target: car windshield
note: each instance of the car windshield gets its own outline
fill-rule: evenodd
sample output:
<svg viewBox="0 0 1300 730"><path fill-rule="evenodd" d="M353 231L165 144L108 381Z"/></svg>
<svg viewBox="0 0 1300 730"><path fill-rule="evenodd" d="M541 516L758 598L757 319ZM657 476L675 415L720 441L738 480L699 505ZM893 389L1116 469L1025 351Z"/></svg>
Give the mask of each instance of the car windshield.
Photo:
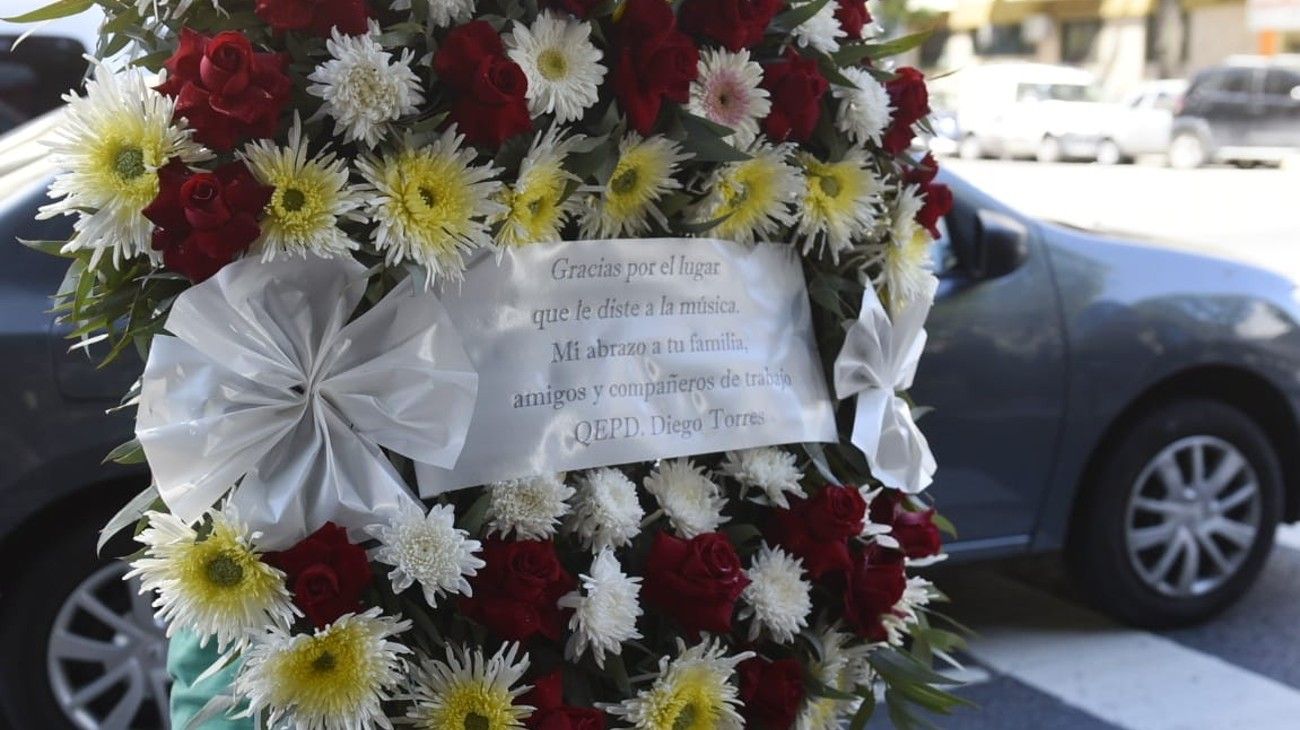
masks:
<svg viewBox="0 0 1300 730"><path fill-rule="evenodd" d="M1095 90L1090 85L1080 84L1052 83L1023 83L1018 86L1017 98L1021 101L1095 101L1097 97Z"/></svg>

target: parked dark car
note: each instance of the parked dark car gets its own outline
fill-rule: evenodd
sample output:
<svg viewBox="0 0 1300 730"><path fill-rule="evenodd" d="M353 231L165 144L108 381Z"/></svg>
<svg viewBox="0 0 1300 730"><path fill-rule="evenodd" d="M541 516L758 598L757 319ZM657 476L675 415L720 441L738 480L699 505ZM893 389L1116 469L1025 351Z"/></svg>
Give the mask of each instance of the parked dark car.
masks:
<svg viewBox="0 0 1300 730"><path fill-rule="evenodd" d="M1106 238L1031 220L951 176L957 202L936 252L942 283L914 396L935 409L920 420L941 465L933 495L962 532L947 548L956 561L1064 549L1086 595L1122 619L1148 626L1203 620L1239 597L1255 578L1272 544L1275 525L1300 516L1300 379L1300 334L1294 284L1245 265ZM15 728L150 728L164 722L163 641L146 599L121 582L122 563L94 557L97 532L115 510L147 482L143 471L99 464L104 455L131 432L129 415L107 413L135 375L138 361L98 372L84 356L71 354L47 311L65 263L14 244L12 238L59 239L67 233L67 222L32 220L44 196L47 171L31 172L38 160L0 178L0 292L0 348L6 373L0 380L0 441L6 461L0 480L0 677L0 707Z"/></svg>
<svg viewBox="0 0 1300 730"><path fill-rule="evenodd" d="M1300 153L1300 58L1283 58L1279 60L1245 60L1205 69L1194 77L1174 121L1169 153L1170 165L1179 168L1193 168L1214 161L1242 164L1277 163L1288 155Z"/></svg>

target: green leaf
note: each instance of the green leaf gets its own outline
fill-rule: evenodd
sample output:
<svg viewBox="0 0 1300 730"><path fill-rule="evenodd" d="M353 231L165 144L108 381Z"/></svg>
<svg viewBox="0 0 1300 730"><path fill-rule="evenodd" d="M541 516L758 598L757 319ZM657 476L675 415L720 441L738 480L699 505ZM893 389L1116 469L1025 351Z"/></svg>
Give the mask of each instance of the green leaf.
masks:
<svg viewBox="0 0 1300 730"><path fill-rule="evenodd" d="M696 162L734 162L748 160L750 156L731 145L716 131L717 125L709 121L688 113L682 113L679 118L685 136L681 141L683 149L692 154Z"/></svg>
<svg viewBox="0 0 1300 730"><path fill-rule="evenodd" d="M777 16L773 24L773 30L780 32L788 33L814 16L831 1L829 0L816 0L797 7Z"/></svg>
<svg viewBox="0 0 1300 730"><path fill-rule="evenodd" d="M849 730L865 730L866 725L874 713L876 705L876 699L874 687L867 687L861 695L862 701L857 711L853 716L849 725Z"/></svg>
<svg viewBox="0 0 1300 730"><path fill-rule="evenodd" d="M4 22L21 23L32 23L72 16L88 10L93 4L92 0L58 0L49 5L17 16L1 18Z"/></svg>
<svg viewBox="0 0 1300 730"><path fill-rule="evenodd" d="M76 253L64 253L63 248L68 241L32 240L18 238L18 242L23 245L36 251L49 255L57 256L63 258L75 258Z"/></svg>
<svg viewBox="0 0 1300 730"><path fill-rule="evenodd" d="M148 488L128 502L104 527L100 532L97 544L97 553L102 552L103 548L112 537L125 528L138 522L143 516L159 499L159 494L155 485L151 484Z"/></svg>
<svg viewBox="0 0 1300 730"><path fill-rule="evenodd" d="M486 521L488 510L490 506L490 494L485 490L462 515L459 527L474 535L478 535Z"/></svg>
<svg viewBox="0 0 1300 730"><path fill-rule="evenodd" d="M136 464L145 462L145 457L142 446L138 440L133 438L113 449L105 458L103 463L112 462L122 464Z"/></svg>
<svg viewBox="0 0 1300 730"><path fill-rule="evenodd" d="M901 54L918 47L929 38L934 30L925 30L891 39L887 41L876 43L864 43L844 44L840 50L830 55L839 66L847 66L854 65L866 58L878 59Z"/></svg>

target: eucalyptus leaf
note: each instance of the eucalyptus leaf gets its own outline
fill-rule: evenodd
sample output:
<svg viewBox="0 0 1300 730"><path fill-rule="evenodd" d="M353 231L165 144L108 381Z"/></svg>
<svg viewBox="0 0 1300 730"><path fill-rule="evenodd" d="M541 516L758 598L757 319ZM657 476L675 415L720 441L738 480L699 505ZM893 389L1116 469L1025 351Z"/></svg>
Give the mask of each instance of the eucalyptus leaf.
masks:
<svg viewBox="0 0 1300 730"><path fill-rule="evenodd" d="M116 514L109 521L100 532L96 547L97 553L101 553L105 545L118 533L127 527L139 522L146 512L159 501L159 495L156 485L152 484L131 500Z"/></svg>
<svg viewBox="0 0 1300 730"><path fill-rule="evenodd" d="M93 4L92 0L58 0L50 4L32 11L17 16L0 18L0 20L13 23L34 23L72 16L83 12L91 8Z"/></svg>

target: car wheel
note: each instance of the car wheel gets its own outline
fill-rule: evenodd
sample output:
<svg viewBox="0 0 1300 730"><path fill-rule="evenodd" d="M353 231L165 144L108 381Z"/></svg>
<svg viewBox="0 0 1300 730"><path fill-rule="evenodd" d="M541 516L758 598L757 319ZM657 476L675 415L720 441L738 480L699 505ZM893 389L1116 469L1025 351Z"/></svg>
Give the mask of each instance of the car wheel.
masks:
<svg viewBox="0 0 1300 730"><path fill-rule="evenodd" d="M967 134L962 139L958 148L958 154L961 159L966 160L978 160L983 158L984 152L978 138L972 134Z"/></svg>
<svg viewBox="0 0 1300 730"><path fill-rule="evenodd" d="M1177 134L1171 142L1168 153L1168 159L1170 166L1176 169L1193 169L1203 166L1207 161L1208 155L1204 143L1197 133L1185 131Z"/></svg>
<svg viewBox="0 0 1300 730"><path fill-rule="evenodd" d="M1243 412L1216 400L1191 399L1160 405L1135 421L1102 457L1094 479L1084 489L1068 542L1067 559L1087 598L1103 610L1133 624L1154 627L1183 625L1207 619L1237 600L1253 583L1270 551L1281 512L1282 486L1278 459L1265 433Z"/></svg>
<svg viewBox="0 0 1300 730"><path fill-rule="evenodd" d="M150 730L168 727L168 684L163 627L154 617L149 595L140 595L138 581L124 582L125 562L95 557L96 531L101 515L75 515L63 523L77 526L60 534L43 534L38 548L25 553L25 569L9 584L0 616L0 653L9 658L23 657L23 661L5 661L0 668L0 698L8 714L22 726L50 730Z"/></svg>
<svg viewBox="0 0 1300 730"><path fill-rule="evenodd" d="M1108 166L1117 165L1123 163L1125 159L1121 149L1115 141L1108 139L1100 141L1096 154L1096 160L1099 164Z"/></svg>
<svg viewBox="0 0 1300 730"><path fill-rule="evenodd" d="M1036 156L1037 161L1044 163L1052 163L1059 162L1062 158L1062 151L1060 142L1055 137L1047 136L1041 140L1037 149Z"/></svg>

